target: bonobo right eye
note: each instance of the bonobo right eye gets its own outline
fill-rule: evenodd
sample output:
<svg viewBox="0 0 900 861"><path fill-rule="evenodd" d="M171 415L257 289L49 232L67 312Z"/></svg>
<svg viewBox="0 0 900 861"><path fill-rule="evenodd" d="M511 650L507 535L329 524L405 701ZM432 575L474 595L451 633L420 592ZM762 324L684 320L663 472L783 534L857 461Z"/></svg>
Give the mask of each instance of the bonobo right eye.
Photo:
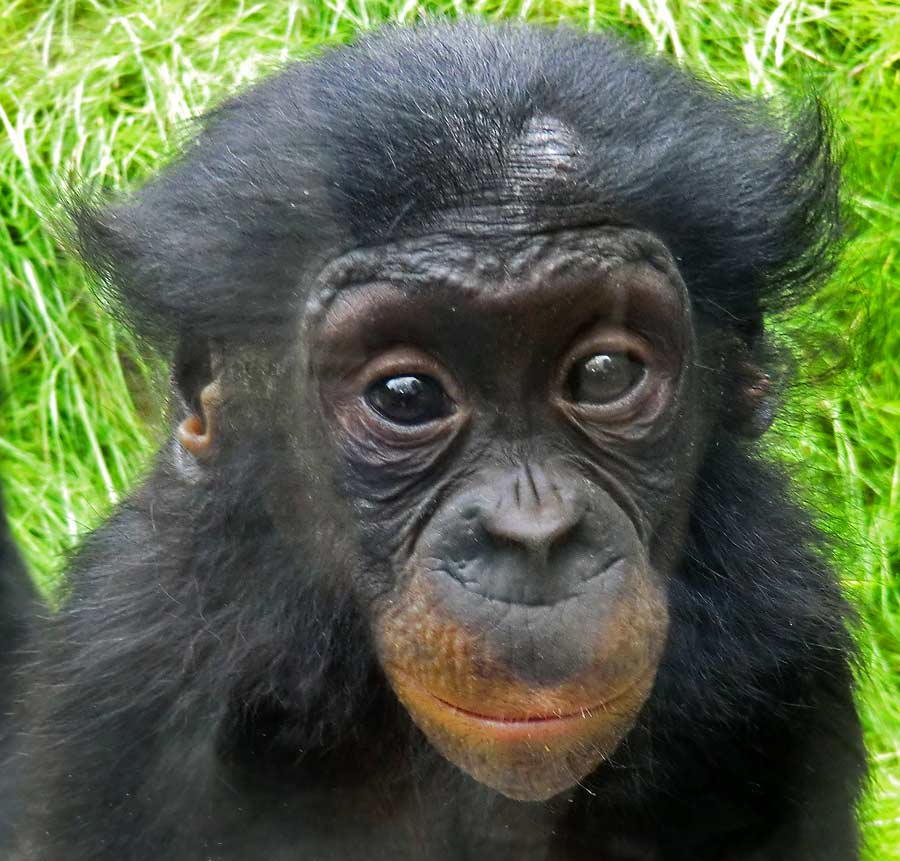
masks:
<svg viewBox="0 0 900 861"><path fill-rule="evenodd" d="M423 375L400 375L379 380L369 386L365 394L365 399L370 408L387 420L400 425L421 425L447 416L453 411L452 402L442 386L431 377Z"/></svg>
<svg viewBox="0 0 900 861"><path fill-rule="evenodd" d="M574 402L601 405L610 404L623 397L640 383L646 373L645 366L641 361L625 352L607 350L581 360L570 371L567 383L569 395Z"/></svg>

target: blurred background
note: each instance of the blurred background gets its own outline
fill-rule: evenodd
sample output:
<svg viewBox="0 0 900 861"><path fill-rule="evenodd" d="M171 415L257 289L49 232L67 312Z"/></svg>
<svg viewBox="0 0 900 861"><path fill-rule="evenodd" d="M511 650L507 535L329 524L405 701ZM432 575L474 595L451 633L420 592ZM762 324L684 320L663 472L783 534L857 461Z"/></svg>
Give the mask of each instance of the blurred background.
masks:
<svg viewBox="0 0 900 861"><path fill-rule="evenodd" d="M486 0L482 2L327 0L260 2L0 0L0 471L15 536L38 583L52 601L58 595L67 551L139 480L164 432L165 369L95 301L84 273L66 256L59 229L61 201L68 187L130 187L158 168L190 133L192 120L228 93L293 59L386 21L411 23L423 15L507 17L615 30L732 89L788 100L818 90L831 106L844 155L849 236L842 266L825 290L807 305L774 322L774 330L796 357L798 382L768 440L773 452L795 473L799 490L831 535L847 588L860 610L858 637L867 669L859 671L861 704L872 762L872 784L862 809L868 861L900 861L900 245L900 0L847 0L831 2L705 2L701 0Z"/></svg>

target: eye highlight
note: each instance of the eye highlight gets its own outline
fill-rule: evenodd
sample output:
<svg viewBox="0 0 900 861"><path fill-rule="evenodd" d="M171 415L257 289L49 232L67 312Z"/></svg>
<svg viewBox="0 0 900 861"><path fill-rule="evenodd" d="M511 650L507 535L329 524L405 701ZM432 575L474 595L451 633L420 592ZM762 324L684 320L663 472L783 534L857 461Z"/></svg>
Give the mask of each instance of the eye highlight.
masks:
<svg viewBox="0 0 900 861"><path fill-rule="evenodd" d="M453 403L441 384L428 375L399 375L381 379L371 384L366 391L364 398L369 407L384 419L399 425L418 425L425 424L450 415L453 411Z"/></svg>
<svg viewBox="0 0 900 861"><path fill-rule="evenodd" d="M639 384L646 374L646 367L640 360L628 353L616 351L607 351L598 353L576 362L570 370L566 383L567 396L573 402L585 404L603 405L612 403L620 399Z"/></svg>

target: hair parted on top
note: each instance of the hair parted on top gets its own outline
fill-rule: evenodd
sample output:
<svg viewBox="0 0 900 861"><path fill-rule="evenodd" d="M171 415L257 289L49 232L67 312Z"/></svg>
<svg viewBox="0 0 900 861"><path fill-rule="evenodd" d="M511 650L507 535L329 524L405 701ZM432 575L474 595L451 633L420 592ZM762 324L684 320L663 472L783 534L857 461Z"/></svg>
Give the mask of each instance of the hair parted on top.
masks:
<svg viewBox="0 0 900 861"><path fill-rule="evenodd" d="M73 206L78 249L139 329L152 336L166 331L246 341L287 326L303 299L305 284L334 254L426 231L433 216L472 197L472 189L502 173L512 145L533 117L552 116L574 131L579 151L577 174L569 184L582 222L632 224L654 231L672 250L696 306L724 322L754 328L760 313L786 306L829 273L841 227L838 193L839 174L826 115L817 101L782 114L761 100L737 98L693 77L664 58L651 56L613 36L559 28L468 22L388 28L289 67L210 112L187 151L127 200L98 205L90 199Z"/></svg>

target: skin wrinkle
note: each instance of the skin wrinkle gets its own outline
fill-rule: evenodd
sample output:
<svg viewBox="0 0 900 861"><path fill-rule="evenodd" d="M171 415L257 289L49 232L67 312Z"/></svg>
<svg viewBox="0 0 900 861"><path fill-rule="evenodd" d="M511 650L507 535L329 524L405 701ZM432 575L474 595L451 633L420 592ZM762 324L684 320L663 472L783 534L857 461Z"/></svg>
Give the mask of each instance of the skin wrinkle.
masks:
<svg viewBox="0 0 900 861"><path fill-rule="evenodd" d="M515 608L558 610L568 602L581 598L589 590L592 583L597 580L610 574L613 568L625 561L624 557L618 557L601 569L581 580L578 585L578 591L568 595L564 594L550 602L538 602L534 603L495 598L476 589L472 589L469 584L478 581L468 580L460 577L446 566L446 560L436 557L426 557L418 560L423 570L433 574L445 575L465 586L466 589L481 597L483 600Z"/></svg>
<svg viewBox="0 0 900 861"><path fill-rule="evenodd" d="M627 490L622 482L609 472L588 458L583 458L572 456L572 461L580 471L581 475L593 475L598 485L607 492L628 516L639 537L640 543L645 546L650 529L643 511ZM633 476L635 472L625 472Z"/></svg>
<svg viewBox="0 0 900 861"><path fill-rule="evenodd" d="M561 249L554 263L561 265L566 260L583 262L586 268L596 273L598 266L608 268L621 263L647 262L670 280L678 276L678 269L664 245L650 234L637 228L614 224L589 224L577 229L537 230L525 237L499 237L494 233L481 241L477 236L456 237L445 232L366 247L358 247L329 261L314 279L305 316L314 321L329 307L341 292L363 286L377 280L394 280L402 284L416 283L418 277L431 281L439 280L441 274L447 277L446 264L451 260L462 269L477 267L479 249L488 242L495 253L499 244L508 259L520 258L516 268L523 271L534 270L541 257L549 253L546 249ZM618 256L609 254L610 247L614 247ZM569 247L568 259L561 250Z"/></svg>
<svg viewBox="0 0 900 861"><path fill-rule="evenodd" d="M446 498L453 495L461 484L473 477L478 470L474 467L461 467L451 475L442 480L430 497L417 504L417 512L412 518L408 518L408 500L404 509L390 520L410 520L409 525L400 524L400 534L407 533L405 537L398 539L399 546L396 551L391 553L397 563L412 556L413 548L430 518ZM476 448L472 455L472 460L477 462L484 454Z"/></svg>

